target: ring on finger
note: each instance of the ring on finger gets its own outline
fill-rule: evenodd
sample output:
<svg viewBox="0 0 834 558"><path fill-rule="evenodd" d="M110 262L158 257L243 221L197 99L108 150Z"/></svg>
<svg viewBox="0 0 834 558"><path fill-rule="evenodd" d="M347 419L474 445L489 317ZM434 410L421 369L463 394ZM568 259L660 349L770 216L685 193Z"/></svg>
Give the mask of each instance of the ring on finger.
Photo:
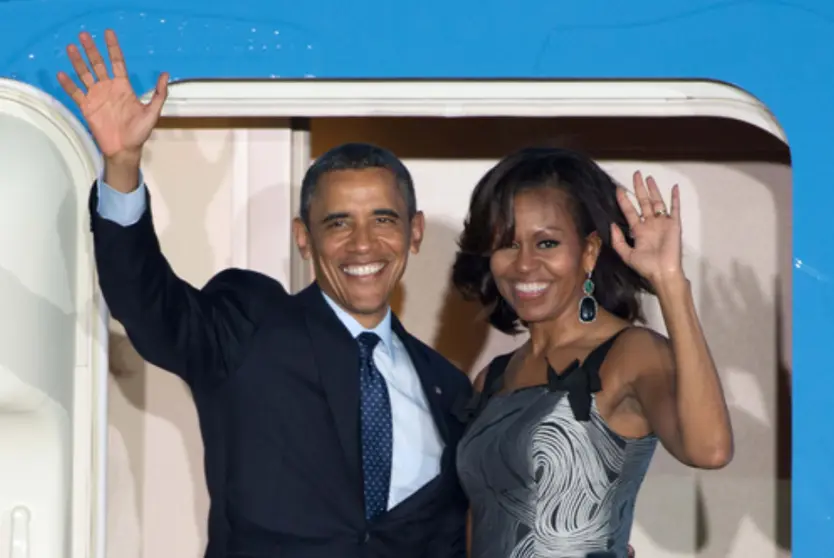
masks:
<svg viewBox="0 0 834 558"><path fill-rule="evenodd" d="M667 209L665 203L661 200L655 200L652 204L653 213L654 217L661 217L667 215Z"/></svg>

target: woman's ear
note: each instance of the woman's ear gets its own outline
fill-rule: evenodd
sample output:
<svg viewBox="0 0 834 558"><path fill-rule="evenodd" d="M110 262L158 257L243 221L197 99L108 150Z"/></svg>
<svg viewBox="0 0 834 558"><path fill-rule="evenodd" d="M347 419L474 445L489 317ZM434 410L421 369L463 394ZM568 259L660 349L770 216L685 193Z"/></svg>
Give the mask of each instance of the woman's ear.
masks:
<svg viewBox="0 0 834 558"><path fill-rule="evenodd" d="M602 245L602 240L598 233L594 231L585 238L585 245L582 258L583 258L582 265L586 274L591 272L595 269Z"/></svg>

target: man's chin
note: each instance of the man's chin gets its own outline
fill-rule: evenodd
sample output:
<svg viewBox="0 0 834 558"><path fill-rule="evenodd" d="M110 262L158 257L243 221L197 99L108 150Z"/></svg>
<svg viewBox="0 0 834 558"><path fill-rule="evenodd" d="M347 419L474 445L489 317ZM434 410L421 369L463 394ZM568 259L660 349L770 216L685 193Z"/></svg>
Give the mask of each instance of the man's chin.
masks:
<svg viewBox="0 0 834 558"><path fill-rule="evenodd" d="M340 281L334 290L339 295L337 299L342 307L353 315L361 315L372 316L386 311L390 302L390 298L394 290L389 276L381 276L372 281L364 280L354 281L350 279Z"/></svg>
<svg viewBox="0 0 834 558"><path fill-rule="evenodd" d="M371 315L385 311L388 307L388 300L383 298L384 299L366 300L349 300L349 308L351 312L363 315Z"/></svg>
<svg viewBox="0 0 834 558"><path fill-rule="evenodd" d="M346 300L349 310L353 313L369 316L386 311L389 304L390 294L386 292L372 295L365 293L350 293Z"/></svg>

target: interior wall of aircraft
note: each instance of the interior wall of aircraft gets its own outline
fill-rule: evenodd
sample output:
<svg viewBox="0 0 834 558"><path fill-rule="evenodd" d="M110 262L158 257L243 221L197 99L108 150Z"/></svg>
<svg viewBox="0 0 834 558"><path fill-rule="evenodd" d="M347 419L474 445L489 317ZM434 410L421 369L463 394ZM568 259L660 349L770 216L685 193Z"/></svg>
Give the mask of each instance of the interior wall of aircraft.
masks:
<svg viewBox="0 0 834 558"><path fill-rule="evenodd" d="M638 168L655 176L666 193L677 182L681 188L686 270L693 286L701 318L724 383L736 433L736 460L722 471L693 471L659 450L640 495L632 542L640 558L790 557L790 411L787 399L790 372L791 290L791 173L788 147L767 134L734 121L706 118L676 119L444 119L362 118L358 119L315 119L309 123L312 156L344 141L371 141L390 148L405 160L416 179L418 202L428 221L422 252L412 259L393 305L408 329L452 360L468 374L475 374L495 355L511 350L524 340L495 333L478 319L478 307L463 301L448 285L448 273L472 188L479 177L502 155L525 144L545 143L588 150L619 182L630 187L630 174ZM153 194L156 227L164 251L178 274L200 287L217 271L234 264L264 271L287 283L292 273L290 222L297 209L291 205L293 176L283 157L275 156L294 140L289 122L276 120L166 120L147 146L144 172ZM195 409L185 386L173 376L142 362L117 324L111 323L109 439L108 545L110 558L200 557L204 544L208 501L202 473L202 451ZM649 326L665 331L654 299L645 299Z"/></svg>

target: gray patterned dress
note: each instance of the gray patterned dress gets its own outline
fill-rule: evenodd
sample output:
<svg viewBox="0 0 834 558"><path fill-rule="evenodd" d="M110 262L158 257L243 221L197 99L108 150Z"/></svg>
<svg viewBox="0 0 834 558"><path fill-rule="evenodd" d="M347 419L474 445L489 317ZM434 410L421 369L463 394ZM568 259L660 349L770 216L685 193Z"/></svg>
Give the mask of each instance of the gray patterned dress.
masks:
<svg viewBox="0 0 834 558"><path fill-rule="evenodd" d="M599 369L616 336L596 348L581 365L578 360L559 375L548 367L548 385L522 388L501 394L502 377L511 355L498 356L490 365L483 391L467 407L470 424L458 447L458 469L462 484L469 497L472 511L472 558L626 558L636 498L657 444L657 438L652 435L639 439L625 439L610 430L600 415L593 395L600 390Z"/></svg>

